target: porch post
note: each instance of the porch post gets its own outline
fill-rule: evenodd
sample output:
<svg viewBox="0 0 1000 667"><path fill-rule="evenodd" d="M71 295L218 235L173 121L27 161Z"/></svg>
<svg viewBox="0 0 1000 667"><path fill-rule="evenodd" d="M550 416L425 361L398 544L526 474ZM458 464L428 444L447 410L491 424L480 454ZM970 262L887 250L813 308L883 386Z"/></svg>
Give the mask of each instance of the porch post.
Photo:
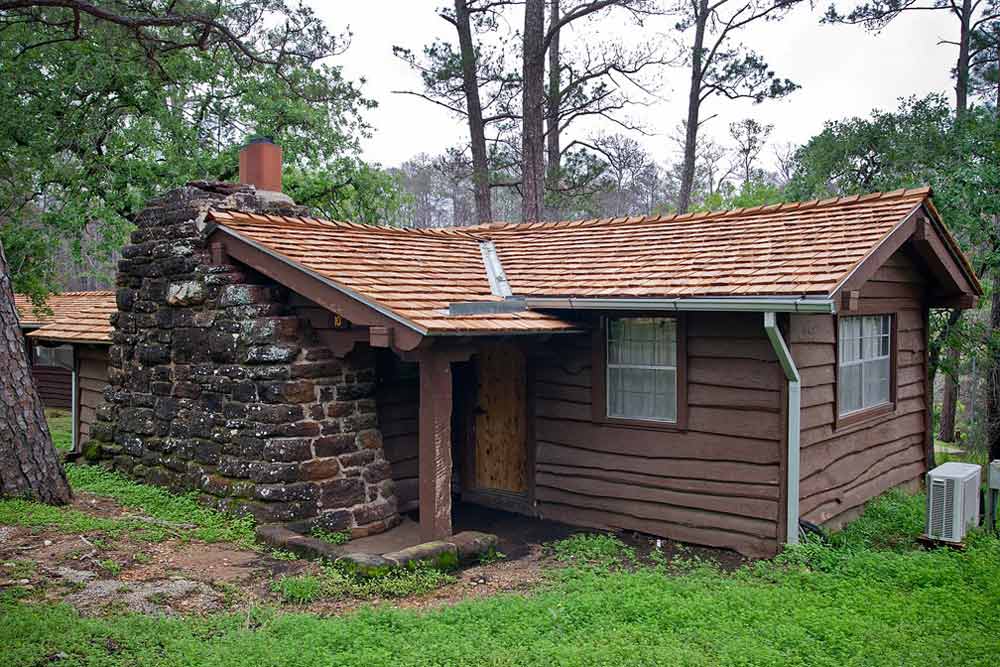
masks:
<svg viewBox="0 0 1000 667"><path fill-rule="evenodd" d="M451 359L443 350L432 347L419 356L420 393L419 416L419 507L421 540L428 541L442 539L452 535L452 510L451 493L452 459L451 444L452 386Z"/></svg>

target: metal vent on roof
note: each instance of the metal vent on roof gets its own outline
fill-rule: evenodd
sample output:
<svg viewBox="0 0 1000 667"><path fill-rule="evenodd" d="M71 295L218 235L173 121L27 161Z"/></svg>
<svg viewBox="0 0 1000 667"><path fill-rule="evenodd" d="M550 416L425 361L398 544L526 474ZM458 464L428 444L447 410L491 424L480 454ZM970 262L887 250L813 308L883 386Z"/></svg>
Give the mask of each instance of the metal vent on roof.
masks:
<svg viewBox="0 0 1000 667"><path fill-rule="evenodd" d="M506 277L499 259L494 242L488 240L486 241L480 241L479 245L491 291L494 296L507 297L512 296L512 291Z"/></svg>

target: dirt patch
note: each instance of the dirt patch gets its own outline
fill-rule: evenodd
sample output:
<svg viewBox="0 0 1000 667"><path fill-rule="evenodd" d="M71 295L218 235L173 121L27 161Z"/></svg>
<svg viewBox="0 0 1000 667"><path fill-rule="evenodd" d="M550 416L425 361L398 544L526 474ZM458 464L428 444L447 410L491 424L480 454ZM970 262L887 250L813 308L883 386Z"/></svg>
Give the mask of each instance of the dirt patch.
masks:
<svg viewBox="0 0 1000 667"><path fill-rule="evenodd" d="M151 543L125 531L113 537L97 531L74 534L42 529L0 525L0 591L16 588L30 601L66 601L88 615L128 611L148 614L207 613L259 604L281 606L323 614L339 614L368 604L389 603L402 608L429 609L503 593L527 592L541 584L554 563L544 545L586 531L561 524L468 505L456 505L455 531L473 529L496 533L504 558L455 572L455 581L431 592L402 599L341 600L329 599L303 606L287 604L271 587L280 577L319 573L319 565L308 561L277 559L265 552L225 543L212 544L173 538ZM654 548L667 557L697 558L715 563L726 571L737 568L746 561L734 552L688 546L635 533L622 533L618 536L645 562ZM137 515L108 498L78 491L72 508L91 515L109 518Z"/></svg>
<svg viewBox="0 0 1000 667"><path fill-rule="evenodd" d="M83 611L117 611L147 614L202 613L223 609L223 595L204 583L180 578L175 579L138 582L126 582L104 579L88 582L80 591L66 596L65 601Z"/></svg>

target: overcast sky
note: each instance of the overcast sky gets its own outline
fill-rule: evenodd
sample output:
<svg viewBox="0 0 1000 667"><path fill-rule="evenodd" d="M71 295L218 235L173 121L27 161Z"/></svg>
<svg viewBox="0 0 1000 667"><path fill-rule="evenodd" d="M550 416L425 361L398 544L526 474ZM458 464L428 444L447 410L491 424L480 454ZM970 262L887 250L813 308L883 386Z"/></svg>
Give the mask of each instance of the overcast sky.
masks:
<svg viewBox="0 0 1000 667"><path fill-rule="evenodd" d="M762 54L778 75L792 79L802 88L784 99L759 105L714 98L705 105L703 115L719 114L704 126L706 133L720 139L728 138L728 122L748 117L776 125L771 142L803 142L821 129L823 121L867 114L874 108L893 109L899 97L938 91L954 97L950 73L956 54L954 47L936 44L956 31L955 20L946 12L916 12L903 15L877 36L860 27L820 25L819 12L802 5L781 22L756 24L744 32L741 39ZM434 13L444 0L392 0L382 3L309 0L334 31L349 26L354 35L350 50L338 59L349 78L366 78L365 93L380 105L367 115L375 134L363 144L364 157L391 167L421 152L435 154L468 140L467 128L445 110L413 97L392 94L394 90L420 88L418 76L391 52L394 44L418 51L436 37L454 40L454 30ZM686 113L687 73L683 68L662 69L659 94L663 101L631 113L655 135L637 138L661 161L673 160L675 147L670 138ZM607 19L562 39L635 39L637 29L622 20ZM643 35L671 35L671 19L650 20L643 30Z"/></svg>

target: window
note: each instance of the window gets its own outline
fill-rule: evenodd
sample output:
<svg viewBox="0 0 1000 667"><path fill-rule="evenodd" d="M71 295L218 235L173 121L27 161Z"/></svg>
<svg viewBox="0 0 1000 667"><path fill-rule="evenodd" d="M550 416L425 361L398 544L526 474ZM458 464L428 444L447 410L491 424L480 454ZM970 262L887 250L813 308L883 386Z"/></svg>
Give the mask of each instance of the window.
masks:
<svg viewBox="0 0 1000 667"><path fill-rule="evenodd" d="M678 410L677 387L677 321L672 318L642 317L611 319L607 320L606 377L606 413L609 418L630 419L676 423Z"/></svg>
<svg viewBox="0 0 1000 667"><path fill-rule="evenodd" d="M856 316L839 318L839 341L838 392L839 414L843 416L870 408L889 404L891 400L892 317L888 315Z"/></svg>
<svg viewBox="0 0 1000 667"><path fill-rule="evenodd" d="M67 369L73 369L73 351L72 346L67 345L63 345L56 347L46 347L39 345L34 346L35 355L34 364L38 366L51 367L59 367Z"/></svg>

